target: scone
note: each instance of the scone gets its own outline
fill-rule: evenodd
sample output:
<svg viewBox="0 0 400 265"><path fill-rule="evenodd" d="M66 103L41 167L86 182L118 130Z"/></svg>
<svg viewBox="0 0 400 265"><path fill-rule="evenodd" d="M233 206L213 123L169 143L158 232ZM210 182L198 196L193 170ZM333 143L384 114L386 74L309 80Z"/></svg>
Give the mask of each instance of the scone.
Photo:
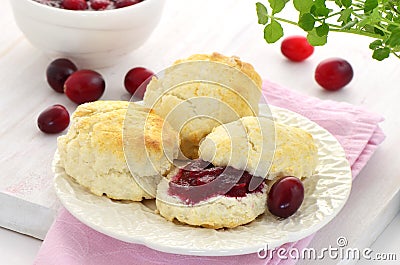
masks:
<svg viewBox="0 0 400 265"><path fill-rule="evenodd" d="M233 121L245 116L258 116L258 105L260 100L262 82L261 78L251 65L242 61L237 56L229 57L216 53L208 55L198 53L186 59L178 60L162 74L152 78L146 89L144 100L145 105L167 120L175 130L179 132L181 143L181 151L183 156L192 159L197 158L199 142L218 125Z"/></svg>
<svg viewBox="0 0 400 265"><path fill-rule="evenodd" d="M200 144L199 153L200 158L211 163L216 166L231 166L235 168L245 170L253 175L262 177L271 180L279 176L294 176L301 179L309 177L313 175L318 162L318 151L311 134L301 129L278 123L266 117L244 117L238 120L215 128Z"/></svg>
<svg viewBox="0 0 400 265"><path fill-rule="evenodd" d="M277 123L267 117L244 117L236 121L216 127L200 144L199 153L199 160L187 168L183 168L170 174L170 179L161 181L158 187L156 203L160 215L171 221L175 219L186 224L213 228L234 227L250 222L266 211L267 182L281 176L294 176L300 178L308 177L314 174L318 159L316 146L311 135L304 130Z"/></svg>
<svg viewBox="0 0 400 265"><path fill-rule="evenodd" d="M257 177L258 186L250 191L248 184L256 178L245 172L229 167L215 167L201 160L197 160L185 167L175 171L170 177L170 179L163 179L158 186L156 200L156 204L159 214L169 221L177 221L194 226L198 226L215 229L226 228L232 228L249 223L266 211L266 193L267 187L263 179Z"/></svg>
<svg viewBox="0 0 400 265"><path fill-rule="evenodd" d="M178 150L177 134L169 128L169 132L162 135L164 120L144 107L124 101L98 101L80 105L73 114L71 125L67 134L58 138L58 149L60 156L60 162L66 173L73 178L76 182L85 187L93 193L100 196L105 195L111 199L140 201L144 198L148 199L154 198L156 186L161 176L167 174L172 166L170 160L177 156ZM139 159L132 159L126 163L131 154ZM129 168L135 168L134 175L130 172ZM142 178L144 183L139 183Z"/></svg>

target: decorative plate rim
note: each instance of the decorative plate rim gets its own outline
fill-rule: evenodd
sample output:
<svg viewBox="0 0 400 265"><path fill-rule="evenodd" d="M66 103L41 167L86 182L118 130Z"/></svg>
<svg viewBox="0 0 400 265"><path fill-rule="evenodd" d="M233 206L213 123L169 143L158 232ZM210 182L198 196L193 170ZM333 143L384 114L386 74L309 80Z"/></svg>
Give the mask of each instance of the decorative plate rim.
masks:
<svg viewBox="0 0 400 265"><path fill-rule="evenodd" d="M148 201L127 203L115 202L107 198L94 195L82 188L70 178L58 164L60 159L57 151L53 161L53 170L55 174L54 183L56 194L65 208L76 218L91 228L109 236L126 242L142 244L150 248L164 252L178 254L204 256L228 256L255 253L267 245L270 250L285 243L300 240L319 230L328 223L338 214L345 204L351 191L352 179L350 166L343 149L334 136L314 122L299 114L286 109L273 106L269 106L276 121L304 129L313 135L319 150L319 158L320 164L317 168L318 173L305 181L306 194L301 208L292 216L283 220L279 220L267 212L251 223L235 229L215 230L174 224L164 219L152 211L152 205ZM215 242L210 242L209 236L214 236ZM110 219L110 210L116 215ZM176 233L173 235L165 236L166 232ZM267 231L267 234L260 235L260 231ZM313 189L313 192L307 192L307 188ZM131 217L145 218L140 220ZM98 207L92 207L94 203Z"/></svg>

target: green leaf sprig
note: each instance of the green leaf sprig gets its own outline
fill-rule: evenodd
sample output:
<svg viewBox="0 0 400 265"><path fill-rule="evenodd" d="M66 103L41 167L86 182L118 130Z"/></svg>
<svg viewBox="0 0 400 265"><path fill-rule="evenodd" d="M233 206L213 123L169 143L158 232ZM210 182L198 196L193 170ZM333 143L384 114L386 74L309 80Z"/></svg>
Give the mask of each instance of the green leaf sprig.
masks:
<svg viewBox="0 0 400 265"><path fill-rule="evenodd" d="M269 43L274 43L284 36L284 31L281 25L282 22L298 26L307 32L307 38L310 44L314 46L321 46L327 43L327 39L329 32L342 32L366 36L375 39L370 43L369 48L373 51L372 58L380 61L386 59L391 54L400 59L400 0L292 0L293 4L299 15L296 21L277 16L285 7L289 0L268 0L269 4L269 8L259 2L256 3L256 8L259 24L265 25L264 32L264 39Z"/></svg>

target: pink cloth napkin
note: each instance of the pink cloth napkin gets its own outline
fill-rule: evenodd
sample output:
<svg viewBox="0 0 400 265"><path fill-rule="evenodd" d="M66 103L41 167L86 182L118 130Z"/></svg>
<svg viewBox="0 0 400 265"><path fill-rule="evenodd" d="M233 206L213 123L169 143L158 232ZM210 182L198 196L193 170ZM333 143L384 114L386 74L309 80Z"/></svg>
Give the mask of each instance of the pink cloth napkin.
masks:
<svg viewBox="0 0 400 265"><path fill-rule="evenodd" d="M61 209L57 218L48 233L36 258L35 264L40 265L81 265L124 264L137 265L168 264L197 265L214 265L238 264L271 265L275 264L286 265L295 264L296 260L291 259L283 260L276 258L260 259L257 254L251 254L222 257L203 257L179 255L160 252L146 247L142 245L123 242L104 235L88 227L76 219L66 209ZM323 100L303 95L287 89L282 88L272 83L264 82L264 94L268 103L276 106L283 107L304 115L329 131L337 138L344 148L352 169L354 179L367 162L377 147L384 139L384 135L377 124L384 119L380 116L369 112L361 108L349 104ZM295 248L301 250L309 244L314 235L295 242L287 243L282 246L288 250Z"/></svg>

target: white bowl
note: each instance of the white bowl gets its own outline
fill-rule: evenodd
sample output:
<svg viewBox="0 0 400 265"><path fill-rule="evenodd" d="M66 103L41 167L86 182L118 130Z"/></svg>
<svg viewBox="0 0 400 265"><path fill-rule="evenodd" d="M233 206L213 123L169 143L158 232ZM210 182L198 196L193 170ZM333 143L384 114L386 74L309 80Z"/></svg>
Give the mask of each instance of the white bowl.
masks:
<svg viewBox="0 0 400 265"><path fill-rule="evenodd" d="M141 46L148 38L160 20L165 0L146 0L134 5L118 9L98 11L85 11L67 10L49 6L30 0L10 0L17 25L32 44L53 58L58 57L66 57L76 62L79 67L99 68L113 65L120 61L124 55Z"/></svg>

